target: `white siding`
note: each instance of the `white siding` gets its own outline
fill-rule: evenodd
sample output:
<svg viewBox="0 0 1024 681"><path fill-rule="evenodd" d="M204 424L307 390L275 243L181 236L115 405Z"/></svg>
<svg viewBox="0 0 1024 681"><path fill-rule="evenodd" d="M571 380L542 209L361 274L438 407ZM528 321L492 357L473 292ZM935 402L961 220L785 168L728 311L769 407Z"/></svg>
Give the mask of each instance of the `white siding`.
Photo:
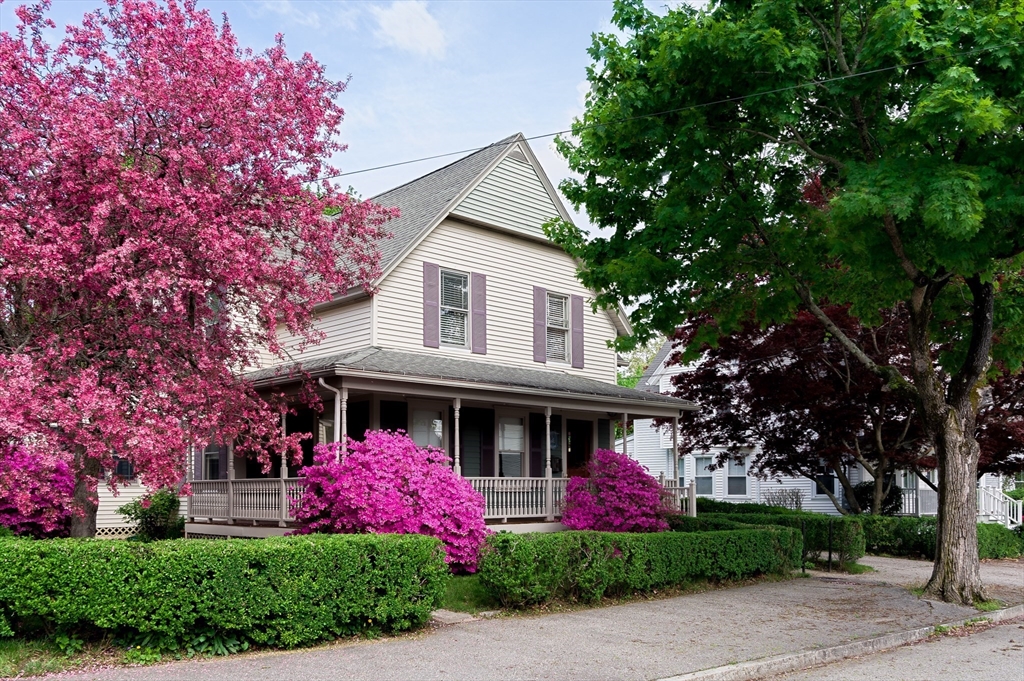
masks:
<svg viewBox="0 0 1024 681"><path fill-rule="evenodd" d="M148 492L147 488L137 482L130 484L119 485L117 497L102 480L98 486L99 505L97 515L97 525L98 535L103 535L105 529L129 527L123 516L115 512L118 508L135 500Z"/></svg>
<svg viewBox="0 0 1024 681"><path fill-rule="evenodd" d="M371 303L369 297L340 306L329 308L318 313L314 327L326 334L319 344L307 346L301 354L298 349L302 338L289 333L285 327L279 326L278 337L286 353L284 362L291 362L327 356L366 347L371 345ZM260 354L261 368L272 366L283 362L266 351Z"/></svg>
<svg viewBox="0 0 1024 681"><path fill-rule="evenodd" d="M575 277L576 267L572 258L556 247L447 219L429 235L382 281L375 299L376 343L379 347L443 354L463 359L538 369L546 367L611 383L616 381L616 356L606 343L616 336L615 328L607 312L590 313L590 294ZM467 348L423 348L422 311L423 307L422 262L436 263L443 268L484 274L487 278L487 354L471 354ZM534 363L533 358L533 286L540 286L556 293L585 296L584 344L585 367L574 369L567 365Z"/></svg>
<svg viewBox="0 0 1024 681"><path fill-rule="evenodd" d="M634 420L634 433L629 443L630 447L629 455L648 469L651 475L657 477L663 473L668 481L672 478L671 465L669 449L661 447L660 432L654 425L653 419Z"/></svg>
<svg viewBox="0 0 1024 681"><path fill-rule="evenodd" d="M532 165L507 156L452 212L459 215L530 235L543 238L542 224L558 216L559 212Z"/></svg>

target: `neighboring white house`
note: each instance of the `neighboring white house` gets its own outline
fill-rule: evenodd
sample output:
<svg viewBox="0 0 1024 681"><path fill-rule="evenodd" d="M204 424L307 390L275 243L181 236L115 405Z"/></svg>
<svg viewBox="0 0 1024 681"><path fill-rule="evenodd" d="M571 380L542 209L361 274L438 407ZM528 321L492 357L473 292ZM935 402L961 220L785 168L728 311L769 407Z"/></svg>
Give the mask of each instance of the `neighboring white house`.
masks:
<svg viewBox="0 0 1024 681"><path fill-rule="evenodd" d="M806 477L781 477L763 480L749 474L753 446L743 462L733 461L715 470L709 470L721 449L678 457L677 468L673 469L671 426L657 426L654 419L639 419L634 422L634 431L627 443L627 450L633 458L648 468L653 476L671 478L674 470L678 471L679 485L684 487L695 479L697 495L732 502L773 503L781 492L800 496L802 510L833 514L840 514L829 497L821 491L817 483ZM1000 475L984 474L979 481L979 519L1013 525L1021 524L1022 504L1006 497L1001 491L1004 482ZM908 515L935 515L938 506L937 493L911 471L898 471L897 483L903 491L904 501L902 512ZM672 341L666 341L639 380L636 389L668 395L674 391L670 379L682 371L681 367L667 365L672 348ZM853 485L873 478L858 464L845 471ZM821 478L842 502L845 496L843 488L834 475ZM929 474L932 483L936 483L935 472Z"/></svg>
<svg viewBox="0 0 1024 681"><path fill-rule="evenodd" d="M686 400L617 386L617 358L607 341L631 331L623 313L591 310L593 294L576 279L576 261L545 236L541 225L555 217L570 218L524 137L514 135L370 200L401 211L387 226L394 238L381 243L382 273L371 296L361 289L345 292L318 308L318 327L327 333L322 343L299 353L297 340L280 331L291 356L285 364L268 355L246 376L258 390L295 390L298 367L318 381L325 409L319 415L299 404L283 425L287 432L313 433L303 444L306 463L311 462L313 445L347 436L360 440L367 429L405 429L418 443L448 450L454 468L486 496L488 522L553 521L560 513L560 503L569 476L581 475L595 448L609 446L617 419L674 418L695 406ZM188 503L186 532L190 535L261 536L282 532L291 520L289 505L304 485L293 467L276 464L268 477L254 464L221 447L196 452L189 465L193 494Z"/></svg>

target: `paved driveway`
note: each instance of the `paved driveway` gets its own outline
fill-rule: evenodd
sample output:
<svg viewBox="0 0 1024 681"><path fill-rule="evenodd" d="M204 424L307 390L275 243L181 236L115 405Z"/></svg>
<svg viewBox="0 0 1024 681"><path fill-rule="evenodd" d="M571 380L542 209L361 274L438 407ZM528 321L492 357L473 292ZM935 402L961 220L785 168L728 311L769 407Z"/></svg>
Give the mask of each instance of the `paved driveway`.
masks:
<svg viewBox="0 0 1024 681"><path fill-rule="evenodd" d="M503 617L435 628L416 634L372 641L348 642L288 653L266 653L142 668L119 668L79 674L73 678L204 681L210 679L292 679L301 681L355 679L581 679L649 680L762 657L820 647L965 617L975 613L971 609L920 600L899 587L844 577L824 576L718 590L659 600L548 615Z"/></svg>

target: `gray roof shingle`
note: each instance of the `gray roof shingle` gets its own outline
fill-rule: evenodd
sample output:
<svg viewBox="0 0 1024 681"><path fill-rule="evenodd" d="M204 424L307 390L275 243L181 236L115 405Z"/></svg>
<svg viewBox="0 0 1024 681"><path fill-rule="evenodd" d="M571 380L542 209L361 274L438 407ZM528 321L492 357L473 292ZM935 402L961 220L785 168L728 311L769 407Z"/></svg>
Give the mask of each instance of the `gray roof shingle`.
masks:
<svg viewBox="0 0 1024 681"><path fill-rule="evenodd" d="M367 347L361 349L326 357L311 359L301 363L260 370L244 375L247 380L257 383L269 384L294 380L295 371L301 370L315 376L331 375L338 371L344 374L346 369L353 371L376 373L399 379L405 376L479 384L483 390L488 386L499 386L541 390L580 396L596 396L691 410L695 405L690 401L629 388L560 372L523 368L421 353Z"/></svg>
<svg viewBox="0 0 1024 681"><path fill-rule="evenodd" d="M514 142L521 137L518 133L494 143L435 171L373 197L369 200L384 207L397 207L400 212L399 217L387 223L386 227L393 236L379 244L381 256L381 268L386 271L422 233L438 220L454 200L482 174L484 170Z"/></svg>

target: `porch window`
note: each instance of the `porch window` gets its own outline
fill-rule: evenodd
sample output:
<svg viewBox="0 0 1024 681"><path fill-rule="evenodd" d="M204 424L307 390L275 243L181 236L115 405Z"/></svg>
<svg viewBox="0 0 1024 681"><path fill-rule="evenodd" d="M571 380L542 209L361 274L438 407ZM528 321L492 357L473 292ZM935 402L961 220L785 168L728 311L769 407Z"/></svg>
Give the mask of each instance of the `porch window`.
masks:
<svg viewBox="0 0 1024 681"><path fill-rule="evenodd" d="M709 456L699 456L694 457L695 465L695 471L696 491L697 495L708 496L713 496L713 474L711 468L713 461L713 457Z"/></svg>
<svg viewBox="0 0 1024 681"><path fill-rule="evenodd" d="M220 479L220 446L216 444L211 444L205 450L203 454L203 464L202 479L207 480L215 480Z"/></svg>
<svg viewBox="0 0 1024 681"><path fill-rule="evenodd" d="M423 446L442 447L443 423L441 411L415 409L413 413L412 424L412 438L417 445Z"/></svg>
<svg viewBox="0 0 1024 681"><path fill-rule="evenodd" d="M745 496L747 493L747 474L745 461L738 461L730 458L727 470L727 494L733 496Z"/></svg>
<svg viewBox="0 0 1024 681"><path fill-rule="evenodd" d="M460 273L441 270L440 329L440 340L443 345L466 347L468 342L469 292L468 275Z"/></svg>
<svg viewBox="0 0 1024 681"><path fill-rule="evenodd" d="M569 306L567 297L555 294L547 293L547 304L546 357L548 361L569 362Z"/></svg>
<svg viewBox="0 0 1024 681"><path fill-rule="evenodd" d="M522 418L512 417L500 417L499 422L499 447L502 477L524 477L523 465L525 445L525 432Z"/></svg>

